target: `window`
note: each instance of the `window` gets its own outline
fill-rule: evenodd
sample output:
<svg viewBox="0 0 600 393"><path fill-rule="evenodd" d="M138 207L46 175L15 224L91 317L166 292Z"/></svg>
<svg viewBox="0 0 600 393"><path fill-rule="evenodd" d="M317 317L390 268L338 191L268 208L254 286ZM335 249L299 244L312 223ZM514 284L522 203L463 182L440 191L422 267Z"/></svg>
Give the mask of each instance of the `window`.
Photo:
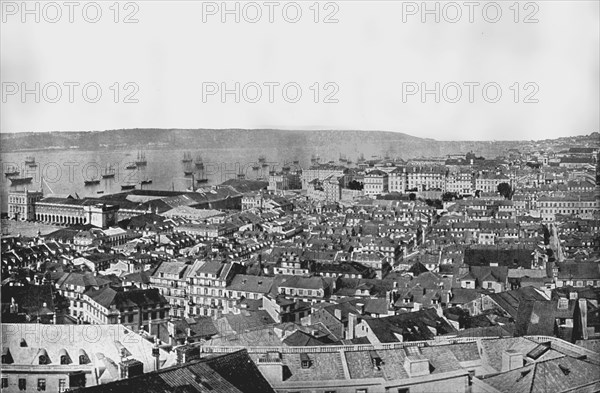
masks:
<svg viewBox="0 0 600 393"><path fill-rule="evenodd" d="M7 388L8 386L8 378L4 377L2 377L1 382L1 387L3 388Z"/></svg>
<svg viewBox="0 0 600 393"><path fill-rule="evenodd" d="M58 388L60 393L65 392L67 390L66 383L66 379L59 379Z"/></svg>
<svg viewBox="0 0 600 393"><path fill-rule="evenodd" d="M48 358L44 355L40 355L39 358L39 365L44 365L49 363L48 360Z"/></svg>
<svg viewBox="0 0 600 393"><path fill-rule="evenodd" d="M38 391L45 391L46 389L46 379L40 378L37 383L38 389Z"/></svg>
<svg viewBox="0 0 600 393"><path fill-rule="evenodd" d="M60 363L61 365L65 365L68 364L68 357L66 355L62 355L60 358Z"/></svg>
<svg viewBox="0 0 600 393"><path fill-rule="evenodd" d="M409 388L399 388L398 391L398 393L408 393L410 392Z"/></svg>
<svg viewBox="0 0 600 393"><path fill-rule="evenodd" d="M19 390L26 390L26 379L22 378L19 378L18 383Z"/></svg>

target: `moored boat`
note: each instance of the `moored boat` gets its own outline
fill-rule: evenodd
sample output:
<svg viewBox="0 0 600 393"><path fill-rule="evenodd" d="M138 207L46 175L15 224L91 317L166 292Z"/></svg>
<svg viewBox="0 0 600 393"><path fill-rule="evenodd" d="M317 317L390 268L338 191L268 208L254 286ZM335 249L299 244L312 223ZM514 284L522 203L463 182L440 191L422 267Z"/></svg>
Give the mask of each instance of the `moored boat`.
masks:
<svg viewBox="0 0 600 393"><path fill-rule="evenodd" d="M137 167L144 166L148 165L147 164L147 161L145 155L146 154L142 151L139 151L135 163Z"/></svg>
<svg viewBox="0 0 600 393"><path fill-rule="evenodd" d="M27 184L31 183L31 182L33 178L31 177L10 177L9 180L11 181L11 185L16 185Z"/></svg>
<svg viewBox="0 0 600 393"><path fill-rule="evenodd" d="M196 158L195 163L196 168L200 169L204 169L204 164L202 159L200 155L199 154Z"/></svg>
<svg viewBox="0 0 600 393"><path fill-rule="evenodd" d="M105 172L106 173L102 174L102 178L114 178L115 176L115 172L111 165L109 165L105 171Z"/></svg>

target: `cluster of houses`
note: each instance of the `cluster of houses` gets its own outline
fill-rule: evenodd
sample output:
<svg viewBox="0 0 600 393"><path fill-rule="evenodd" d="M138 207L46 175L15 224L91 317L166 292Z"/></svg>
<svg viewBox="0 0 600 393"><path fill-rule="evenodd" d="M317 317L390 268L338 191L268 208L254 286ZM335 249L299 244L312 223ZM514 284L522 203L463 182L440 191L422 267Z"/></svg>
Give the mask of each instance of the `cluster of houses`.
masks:
<svg viewBox="0 0 600 393"><path fill-rule="evenodd" d="M228 391L253 391L252 386L263 386L262 391L472 391L491 392L541 390L549 374L559 375L563 390L600 388L597 368L600 363L600 238L600 207L595 185L588 180L588 162L597 150L575 149L552 155L510 154L503 159L485 160L472 155L416 164L394 160L361 161L355 166L317 163L301 173L273 172L271 181L238 180L200 194L140 190L88 200L50 197L33 201L32 216L61 225L56 230L33 236L2 236L2 332L13 336L3 347L2 388L11 391L31 389L101 391L103 386L117 391L172 383L172 375L190 375L189 391L210 390L217 385ZM63 344L32 343L22 333L32 323L70 329L69 334L89 334L85 327L114 327L121 339L102 338L96 352L89 352L76 340ZM224 366L238 363L250 382L244 384ZM548 176L567 169L573 176Z"/></svg>

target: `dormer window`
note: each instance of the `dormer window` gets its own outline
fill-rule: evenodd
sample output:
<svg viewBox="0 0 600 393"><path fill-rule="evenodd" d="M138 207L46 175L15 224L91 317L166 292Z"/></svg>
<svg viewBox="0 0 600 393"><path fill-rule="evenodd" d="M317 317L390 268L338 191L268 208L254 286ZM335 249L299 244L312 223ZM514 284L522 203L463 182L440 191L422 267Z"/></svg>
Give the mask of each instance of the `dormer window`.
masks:
<svg viewBox="0 0 600 393"><path fill-rule="evenodd" d="M38 357L39 363L39 365L44 365L49 364L49 360L47 356L45 355L41 355Z"/></svg>
<svg viewBox="0 0 600 393"><path fill-rule="evenodd" d="M382 359L380 357L376 351L372 350L368 352L369 353L373 367L374 370L380 370L381 366L383 363Z"/></svg>
<svg viewBox="0 0 600 393"><path fill-rule="evenodd" d="M302 353L300 354L301 362L301 366L303 369L307 369L311 367L312 361L311 360L306 353Z"/></svg>
<svg viewBox="0 0 600 393"><path fill-rule="evenodd" d="M568 299L563 297L560 297L558 303L558 309L568 309Z"/></svg>

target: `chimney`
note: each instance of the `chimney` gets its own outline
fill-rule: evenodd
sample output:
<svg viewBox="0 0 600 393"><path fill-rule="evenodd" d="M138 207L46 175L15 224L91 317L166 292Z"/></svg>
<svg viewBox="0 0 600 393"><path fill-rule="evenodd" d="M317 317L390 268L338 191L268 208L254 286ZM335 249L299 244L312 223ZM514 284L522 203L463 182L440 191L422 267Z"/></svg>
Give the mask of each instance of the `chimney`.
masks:
<svg viewBox="0 0 600 393"><path fill-rule="evenodd" d="M135 377L144 374L144 367L143 363L134 359L130 359L128 360L122 360L118 365L120 379L126 379Z"/></svg>
<svg viewBox="0 0 600 393"><path fill-rule="evenodd" d="M336 309L334 310L335 316L335 318L341 321L342 319L342 310L340 309Z"/></svg>
<svg viewBox="0 0 600 393"><path fill-rule="evenodd" d="M358 317L357 314L353 313L349 313L348 316L348 326L347 339L354 339L355 329L356 326L358 321Z"/></svg>
<svg viewBox="0 0 600 393"><path fill-rule="evenodd" d="M156 340L154 345L152 349L152 355L155 359L155 371L158 371L160 367L160 353L158 344L158 340Z"/></svg>
<svg viewBox="0 0 600 393"><path fill-rule="evenodd" d="M196 359L200 359L200 347L191 345L183 345L176 348L176 354L177 364L181 365Z"/></svg>
<svg viewBox="0 0 600 393"><path fill-rule="evenodd" d="M582 339L586 340L588 339L587 320L587 303L586 299L581 299L581 297L578 301L579 311L581 322L582 335Z"/></svg>
<svg viewBox="0 0 600 393"><path fill-rule="evenodd" d="M364 303L356 303L356 307L362 316L363 314L364 316Z"/></svg>
<svg viewBox="0 0 600 393"><path fill-rule="evenodd" d="M504 372L513 370L519 368L523 367L523 355L519 352L515 350L505 350L502 354L502 367L501 371Z"/></svg>
<svg viewBox="0 0 600 393"><path fill-rule="evenodd" d="M406 371L410 378L428 375L430 374L430 367L429 360L421 355L407 355L404 362L404 367Z"/></svg>

